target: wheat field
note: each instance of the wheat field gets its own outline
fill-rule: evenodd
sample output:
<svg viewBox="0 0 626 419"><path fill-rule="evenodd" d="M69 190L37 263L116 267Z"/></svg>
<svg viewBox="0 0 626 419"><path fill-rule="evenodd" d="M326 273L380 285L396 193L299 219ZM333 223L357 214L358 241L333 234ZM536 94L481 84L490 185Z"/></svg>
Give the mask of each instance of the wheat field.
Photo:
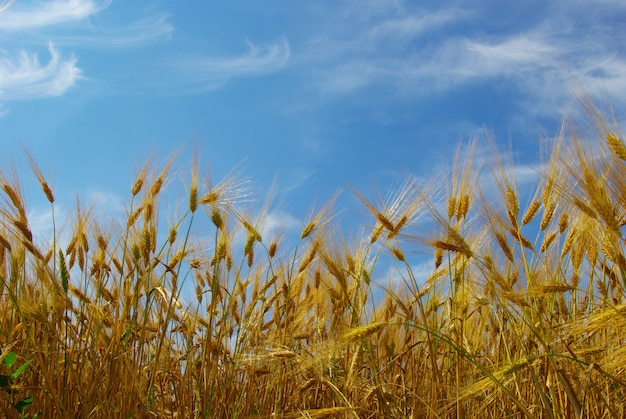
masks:
<svg viewBox="0 0 626 419"><path fill-rule="evenodd" d="M100 219L90 207L78 204L63 227L54 217L55 193L32 157L30 164L51 209L52 239L34 238L18 176L10 170L1 171L0 281L1 409L4 417L81 418L330 418L459 418L464 417L597 418L626 416L626 263L623 227L626 223L626 147L614 117L607 118L588 100L584 101L589 121L565 122L538 172L540 179L529 199L521 199L512 164L494 151L487 160L479 158L476 145L458 149L449 176L425 181L410 178L383 199L371 199L362 191L354 191L370 218L357 234L344 235L336 223L332 201L311 212L294 241L282 230L267 236L262 228L270 204L250 211L248 184L235 173L214 184L206 180L196 161L184 180L186 198L177 204L177 215L164 218L163 191L175 182L172 159L159 168L149 161L132 182L123 219ZM428 256L418 273L415 255ZM394 280L385 282L383 271L395 271Z"/></svg>

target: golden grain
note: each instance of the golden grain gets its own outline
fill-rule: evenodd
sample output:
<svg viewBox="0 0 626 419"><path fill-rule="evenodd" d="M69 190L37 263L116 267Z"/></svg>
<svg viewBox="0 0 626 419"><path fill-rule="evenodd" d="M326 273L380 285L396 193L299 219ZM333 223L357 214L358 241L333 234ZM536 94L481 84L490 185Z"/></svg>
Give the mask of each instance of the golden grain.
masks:
<svg viewBox="0 0 626 419"><path fill-rule="evenodd" d="M372 231L370 238L370 244L374 244L378 239L380 236L384 228L381 223L377 223Z"/></svg>
<svg viewBox="0 0 626 419"><path fill-rule="evenodd" d="M254 247L252 246L248 252L247 255L247 264L249 268L253 265L254 261Z"/></svg>
<svg viewBox="0 0 626 419"><path fill-rule="evenodd" d="M530 240L523 236L520 231L512 230L514 229L509 229L509 234L515 239L520 242L521 245L526 248L532 250L534 250L533 244L530 241Z"/></svg>
<svg viewBox="0 0 626 419"><path fill-rule="evenodd" d="M32 156L26 149L25 151L28 159L32 170L40 184L41 188L45 195L47 200L52 204L55 200L52 190L47 182L34 158Z"/></svg>
<svg viewBox="0 0 626 419"><path fill-rule="evenodd" d="M570 253L571 261L572 265L575 271L579 271L578 270L582 264L585 251L584 243L578 243L572 247L571 254Z"/></svg>
<svg viewBox="0 0 626 419"><path fill-rule="evenodd" d="M142 168L131 188L131 193L133 197L137 195L142 190L145 180L147 172L151 164L151 163L150 159Z"/></svg>
<svg viewBox="0 0 626 419"><path fill-rule="evenodd" d="M270 245L268 249L268 255L270 258L274 258L276 255L278 244L276 241L273 241Z"/></svg>
<svg viewBox="0 0 626 419"><path fill-rule="evenodd" d="M41 186L44 193L47 199L50 203L54 203L55 199L52 190L48 184L44 181L46 180L42 180L42 182Z"/></svg>
<svg viewBox="0 0 626 419"><path fill-rule="evenodd" d="M556 204L552 201L550 201L548 205L544 210L540 225L540 231L544 231L548 226L552 220L553 217L556 209Z"/></svg>
<svg viewBox="0 0 626 419"><path fill-rule="evenodd" d="M514 257L513 252L510 247L505 237L502 233L498 232L495 232L494 235L499 246L509 261L514 262Z"/></svg>
<svg viewBox="0 0 626 419"><path fill-rule="evenodd" d="M396 259L400 261L404 261L406 260L404 254L401 249L395 246L390 246L390 250L393 255Z"/></svg>
<svg viewBox="0 0 626 419"><path fill-rule="evenodd" d="M522 225L525 225L531 222L540 207L541 203L539 200L534 200L531 204L527 209L522 218Z"/></svg>
<svg viewBox="0 0 626 419"><path fill-rule="evenodd" d="M608 133L606 139L607 143L609 147L616 157L620 158L622 160L626 160L626 146L621 138L619 138L613 133Z"/></svg>
<svg viewBox="0 0 626 419"><path fill-rule="evenodd" d="M221 214L217 208L213 208L211 214L211 219L213 223L216 227L218 229L222 229L224 226L224 222Z"/></svg>
<svg viewBox="0 0 626 419"><path fill-rule="evenodd" d="M452 219L455 214L457 206L456 197L452 196L448 198L447 207L447 211L448 219Z"/></svg>
<svg viewBox="0 0 626 419"><path fill-rule="evenodd" d="M32 242L33 241L26 240L22 240L22 243L24 247L40 261L44 261L45 260L44 256L39 250L37 247L36 248Z"/></svg>
<svg viewBox="0 0 626 419"><path fill-rule="evenodd" d="M442 250L454 252L463 253L467 250L466 249L462 247L452 243L440 240L436 240L429 243L436 248Z"/></svg>
<svg viewBox="0 0 626 419"><path fill-rule="evenodd" d="M80 289L71 284L70 283L69 288L70 293L76 297L82 302L86 304L91 304L92 302L90 298Z"/></svg>
<svg viewBox="0 0 626 419"><path fill-rule="evenodd" d="M343 339L349 343L358 341L367 337L377 332L382 328L386 326L386 323L380 322L375 322L377 323L372 323L362 326L355 328L344 334Z"/></svg>
<svg viewBox="0 0 626 419"><path fill-rule="evenodd" d="M5 192L11 201L14 207L20 211L20 213L24 213L22 201L19 195L9 184L5 183L2 186L2 188Z"/></svg>
<svg viewBox="0 0 626 419"><path fill-rule="evenodd" d="M152 249L155 244L152 240L153 236L149 228L147 226L142 229L141 236L141 253L146 263L149 260Z"/></svg>
<svg viewBox="0 0 626 419"><path fill-rule="evenodd" d="M12 248L10 243L4 235L0 234L0 246L2 246L4 248L9 250L10 252L11 248Z"/></svg>
<svg viewBox="0 0 626 419"><path fill-rule="evenodd" d="M149 200L143 203L143 209L144 223L146 223L152 220L153 220L155 214L154 213L154 201L150 198Z"/></svg>
<svg viewBox="0 0 626 419"><path fill-rule="evenodd" d="M596 285L601 295L604 299L608 298L608 292L607 287L604 281L604 278L598 278L596 281Z"/></svg>
<svg viewBox="0 0 626 419"><path fill-rule="evenodd" d="M517 224L517 218L519 215L519 208L520 208L518 196L516 192L507 184L506 191L506 202L508 213L513 225L516 226Z"/></svg>
<svg viewBox="0 0 626 419"><path fill-rule="evenodd" d="M144 209L144 207L139 207L139 208L132 212L129 216L127 223L127 228L129 228L133 226L139 218L141 215Z"/></svg>
<svg viewBox="0 0 626 419"><path fill-rule="evenodd" d="M112 304L113 306L117 306L119 301L118 296L118 290L116 289L112 292L108 289L103 286L99 288L99 291L104 299L108 302Z"/></svg>
<svg viewBox="0 0 626 419"><path fill-rule="evenodd" d="M310 222L304 227L301 234L300 239L304 239L310 235L314 230L316 226L317 225L313 222Z"/></svg>
<svg viewBox="0 0 626 419"><path fill-rule="evenodd" d="M590 218L597 219L597 216L595 212L584 202L579 198L575 197L573 200L573 204L586 215L590 217Z"/></svg>
<svg viewBox="0 0 626 419"><path fill-rule="evenodd" d="M551 231L546 236L545 235L540 248L540 251L545 253L548 248L553 242L556 237L556 231Z"/></svg>
<svg viewBox="0 0 626 419"><path fill-rule="evenodd" d="M443 253L442 249L438 248L435 248L434 253L434 264L436 269L440 267L442 263L443 259Z"/></svg>
<svg viewBox="0 0 626 419"><path fill-rule="evenodd" d="M133 184L131 188L131 192L132 196L136 196L141 190L143 186L144 180L142 176L139 176Z"/></svg>
<svg viewBox="0 0 626 419"><path fill-rule="evenodd" d="M471 203L471 198L469 194L462 194L461 199L457 207L457 209L455 215L459 220L466 218L467 214L468 214Z"/></svg>
<svg viewBox="0 0 626 419"><path fill-rule="evenodd" d="M156 197L161 191L164 185L166 179L169 173L173 160L170 158L166 163L157 177L151 186L150 190L150 194L152 198Z"/></svg>
<svg viewBox="0 0 626 419"><path fill-rule="evenodd" d="M33 238L32 233L27 224L26 220L13 220L13 224L27 241L32 243Z"/></svg>
<svg viewBox="0 0 626 419"><path fill-rule="evenodd" d="M559 233L562 234L565 232L568 226L569 218L567 214L567 212L563 212L560 217L559 220Z"/></svg>

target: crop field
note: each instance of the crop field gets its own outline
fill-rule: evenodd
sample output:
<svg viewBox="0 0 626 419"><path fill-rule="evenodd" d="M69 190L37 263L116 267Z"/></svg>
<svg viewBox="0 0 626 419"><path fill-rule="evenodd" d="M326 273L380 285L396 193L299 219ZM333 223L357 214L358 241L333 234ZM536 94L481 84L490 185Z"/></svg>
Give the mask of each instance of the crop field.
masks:
<svg viewBox="0 0 626 419"><path fill-rule="evenodd" d="M55 219L55 192L33 158L28 159L42 191L23 191L16 172L3 167L0 173L0 408L4 417L81 418L256 418L459 418L463 417L594 418L626 417L626 267L624 227L626 220L626 146L615 119L585 100L588 121L566 122L538 170L539 180L529 199L521 199L511 162L495 150L485 159L477 153L476 142L451 154L452 169L446 178L411 179L377 199L364 191L353 191L371 218L356 234L346 235L337 225L332 201L312 210L294 240L281 230L267 235L262 228L270 203L257 212L249 209L247 184L237 173L210 183L196 162L184 176L185 200L175 203L176 215L167 218L164 192L180 179L173 175L174 159L159 167L149 161L131 182L123 219L100 218L89 206L79 202L65 223ZM44 240L34 236L26 202L33 193L42 193L50 204L52 236ZM428 264L412 263L417 254L428 258ZM394 271L393 282L383 276Z"/></svg>

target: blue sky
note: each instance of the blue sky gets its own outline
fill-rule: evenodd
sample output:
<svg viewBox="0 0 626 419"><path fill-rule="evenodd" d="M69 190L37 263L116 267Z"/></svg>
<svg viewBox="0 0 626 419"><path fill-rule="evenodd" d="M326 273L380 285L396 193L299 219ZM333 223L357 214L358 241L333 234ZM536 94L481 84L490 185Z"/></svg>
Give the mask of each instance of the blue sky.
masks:
<svg viewBox="0 0 626 419"><path fill-rule="evenodd" d="M51 182L62 207L71 208L76 194L114 208L128 202L130 183L153 151L160 162L182 147L178 163L182 184L196 144L202 165L218 180L236 166L252 179L261 199L276 178L276 204L283 220L289 223L301 220L311 206L323 204L337 190L352 187L370 196L375 188L385 192L408 174L428 178L450 163L457 144L483 134L486 126L504 147L510 145L521 177L535 175L527 168L539 163L540 138L554 136L563 117L576 107L574 79L600 101L611 102L619 117L626 106L626 4L622 0L436 1L367 0L186 2L97 0L0 1L0 127L4 165L15 162L35 214L42 196L33 184L20 145L29 148ZM346 197L338 209L360 212L355 199Z"/></svg>

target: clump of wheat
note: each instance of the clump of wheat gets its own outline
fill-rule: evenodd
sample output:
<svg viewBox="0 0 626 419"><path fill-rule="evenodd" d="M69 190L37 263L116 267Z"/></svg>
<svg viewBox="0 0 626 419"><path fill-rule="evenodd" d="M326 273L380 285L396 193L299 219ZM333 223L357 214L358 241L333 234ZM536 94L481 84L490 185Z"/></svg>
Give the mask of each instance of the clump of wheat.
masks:
<svg viewBox="0 0 626 419"><path fill-rule="evenodd" d="M373 221L356 234L346 235L333 211L334 198L307 217L298 233L263 229L272 203L269 198L258 209L252 204L249 182L235 171L218 183L202 179L198 160L192 162L182 213L163 219L164 191L174 186L175 160L170 158L159 168L151 157L131 185L124 219L104 223L90 207L79 200L66 224L57 231L54 218L55 194L31 155L26 156L52 211L53 237L39 238L30 226L25 198L14 169L0 171L0 343L32 362L13 392L29 391L43 417L434 417L472 416L479 417L620 417L626 415L623 338L626 288L623 227L626 223L626 171L624 145L617 123L609 123L589 100L583 101L597 130L590 134L571 124L560 132L529 199L515 181L512 163L494 153L487 162L478 161L477 141L457 150L450 175L423 182L410 178L383 198L355 192ZM421 263L423 255L434 255L434 262ZM8 398L1 399L0 407L9 409Z"/></svg>

